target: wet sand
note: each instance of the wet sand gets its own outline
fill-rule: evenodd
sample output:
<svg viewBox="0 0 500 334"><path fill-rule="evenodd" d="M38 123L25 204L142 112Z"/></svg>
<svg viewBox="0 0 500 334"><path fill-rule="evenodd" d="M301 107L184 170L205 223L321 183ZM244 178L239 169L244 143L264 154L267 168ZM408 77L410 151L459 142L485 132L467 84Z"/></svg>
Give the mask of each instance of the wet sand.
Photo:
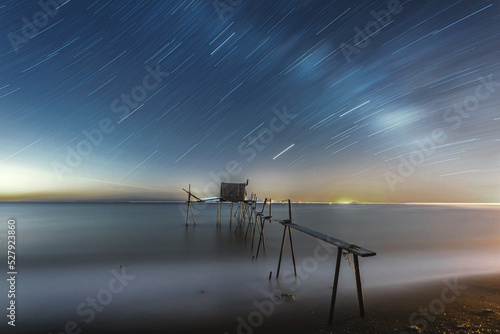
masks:
<svg viewBox="0 0 500 334"><path fill-rule="evenodd" d="M449 333L463 334L468 333L500 333L500 273L494 275L461 277L456 280L452 278L430 282L409 284L379 289L365 289L366 317L360 318L356 295L351 294L341 295L337 301L333 326L327 325L329 301L330 296L326 295L324 299L311 302L290 299L275 308L273 314L265 318L260 326L243 325L236 319L221 319L200 323L195 319L180 325L172 326L158 318L156 323L128 323L126 318L120 323L105 323L97 321L83 328L82 333L225 333L265 334L288 333L306 334L331 333ZM27 331L31 333L46 333L50 331L40 328ZM249 319L244 314L242 318Z"/></svg>
<svg viewBox="0 0 500 334"><path fill-rule="evenodd" d="M302 316L298 315L288 319L271 319L260 327L255 329L254 333L408 333L500 333L500 273L495 275L463 277L456 280L450 278L447 285L443 280L433 282L404 285L376 290L365 290L366 317L360 318L356 296L345 297L337 302L336 307L333 326L327 325L328 313L327 307L320 308L317 304L308 310L304 307ZM443 298L443 289L447 289ZM410 325L417 326L411 329Z"/></svg>

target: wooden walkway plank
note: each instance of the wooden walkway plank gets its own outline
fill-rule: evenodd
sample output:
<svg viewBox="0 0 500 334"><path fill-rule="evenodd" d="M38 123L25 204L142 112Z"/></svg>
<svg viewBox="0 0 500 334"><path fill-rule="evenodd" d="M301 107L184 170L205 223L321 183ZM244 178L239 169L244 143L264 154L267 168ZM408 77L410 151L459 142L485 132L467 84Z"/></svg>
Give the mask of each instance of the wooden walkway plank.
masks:
<svg viewBox="0 0 500 334"><path fill-rule="evenodd" d="M353 244L350 244L344 241L325 234L297 224L291 223L287 220L284 220L279 222L284 226L288 226L309 235L328 243L329 243L349 252L357 255L363 257L367 257L374 256L377 254L374 252L366 249Z"/></svg>

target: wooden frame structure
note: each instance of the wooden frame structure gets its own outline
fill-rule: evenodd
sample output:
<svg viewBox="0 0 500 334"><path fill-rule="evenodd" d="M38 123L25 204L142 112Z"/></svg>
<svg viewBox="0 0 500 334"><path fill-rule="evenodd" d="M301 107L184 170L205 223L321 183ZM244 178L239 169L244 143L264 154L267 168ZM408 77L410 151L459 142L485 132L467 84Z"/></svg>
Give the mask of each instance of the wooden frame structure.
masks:
<svg viewBox="0 0 500 334"><path fill-rule="evenodd" d="M289 235L295 275L297 276L294 250L291 230L292 228L315 238L331 244L337 247L337 254L334 278L329 315L329 324L333 324L333 317L336 299L342 254L344 251L348 254L352 254L354 259L354 265L356 284L359 308L361 317L365 316L363 291L360 272L359 257L367 257L376 256L375 252L365 249L353 244L350 244L344 241L306 227L292 223L291 208L290 200L288 200L289 212L289 219L281 221L280 222L284 227L282 242L276 277L278 279L282 258L287 230Z"/></svg>
<svg viewBox="0 0 500 334"><path fill-rule="evenodd" d="M195 198L197 202L205 202L205 200L203 200L194 195L191 191L191 185L189 184L188 190L181 188L188 194L186 218L186 226L188 225L189 219L189 214L191 211L191 217L192 215L194 225L196 225L195 219L194 217L194 213L192 208L191 197Z"/></svg>
<svg viewBox="0 0 500 334"><path fill-rule="evenodd" d="M231 202L230 225L231 228L232 220L233 204L238 203L237 215L239 214L240 226L246 215L249 214L249 208L248 203L253 201L253 194L251 200L246 200L246 187L248 184L248 179L245 183L232 183L222 182L220 188L220 197L217 197L205 199L201 199L193 194L191 191L191 185L189 184L188 190L182 188L188 195L187 204L186 221L186 225L188 225L190 212L195 226L196 224L192 207L192 197L198 202L217 201L217 217L216 224L221 227L222 221L222 206L223 202Z"/></svg>
<svg viewBox="0 0 500 334"><path fill-rule="evenodd" d="M366 249L303 226L292 223L291 201L287 199L289 219L278 221L284 228L276 276L278 280L280 271L287 232L289 237L295 276L297 275L295 256L292 234L292 229L294 229L337 247L337 253L328 323L332 325L338 286L341 260L343 254L352 254L353 258L356 284L359 309L361 317L365 317L364 301L360 271L359 257L367 257L376 256L375 252ZM246 199L246 187L248 184L248 179L246 183L221 183L221 193L219 198L212 198L207 200L217 200L217 225L220 226L222 218L222 202L231 202L231 207L230 228L233 214L233 203L239 203L235 215L238 215L238 225L235 230L235 234L241 228L243 228L247 216L248 218L248 224L245 235L245 241L249 231L253 226L252 247L253 248L255 237L255 232L259 230L259 240L255 259L258 258L261 243L265 251L265 240L264 229L266 221L272 222L271 207L271 201L269 198L269 214L265 217L264 212L268 199L264 200L261 211L257 211L257 196L253 194L249 200ZM191 197L195 198L197 202L204 202L208 199L201 199L192 194L190 184L188 190L182 189L188 193L186 226L188 224L190 211L196 225L191 202ZM224 191L224 187L235 190L237 194L233 196L231 191Z"/></svg>

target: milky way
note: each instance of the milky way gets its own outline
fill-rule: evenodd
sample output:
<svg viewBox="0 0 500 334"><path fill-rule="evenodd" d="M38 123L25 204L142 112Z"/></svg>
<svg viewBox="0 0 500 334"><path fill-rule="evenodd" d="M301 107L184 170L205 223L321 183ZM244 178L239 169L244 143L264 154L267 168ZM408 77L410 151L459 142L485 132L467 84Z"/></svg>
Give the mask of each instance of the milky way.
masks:
<svg viewBox="0 0 500 334"><path fill-rule="evenodd" d="M216 1L206 0L154 1L68 1L64 0L10 1L0 4L0 121L0 145L1 196L6 199L79 198L177 199L183 196L180 189L190 183L202 197L215 194L213 184L223 179L241 183L249 179L251 188L264 196L308 201L443 202L500 202L499 102L500 10L496 1L339 1Z"/></svg>

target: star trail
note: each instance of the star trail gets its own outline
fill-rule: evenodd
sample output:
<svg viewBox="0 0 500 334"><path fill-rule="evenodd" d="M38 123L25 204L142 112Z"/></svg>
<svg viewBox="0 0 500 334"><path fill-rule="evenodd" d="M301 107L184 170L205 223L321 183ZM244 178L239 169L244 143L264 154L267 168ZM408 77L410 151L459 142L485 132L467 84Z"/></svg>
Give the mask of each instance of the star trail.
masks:
<svg viewBox="0 0 500 334"><path fill-rule="evenodd" d="M42 0L37 2L7 0L0 7L1 22L0 65L0 199L5 200L138 200L175 200L184 198L181 188L190 183L197 194L208 197L213 196L208 183L224 181L245 182L263 196L304 201L415 202L500 202L500 131L500 65L500 9L495 1L446 0L436 1L253 1L249 0L109 1Z"/></svg>

